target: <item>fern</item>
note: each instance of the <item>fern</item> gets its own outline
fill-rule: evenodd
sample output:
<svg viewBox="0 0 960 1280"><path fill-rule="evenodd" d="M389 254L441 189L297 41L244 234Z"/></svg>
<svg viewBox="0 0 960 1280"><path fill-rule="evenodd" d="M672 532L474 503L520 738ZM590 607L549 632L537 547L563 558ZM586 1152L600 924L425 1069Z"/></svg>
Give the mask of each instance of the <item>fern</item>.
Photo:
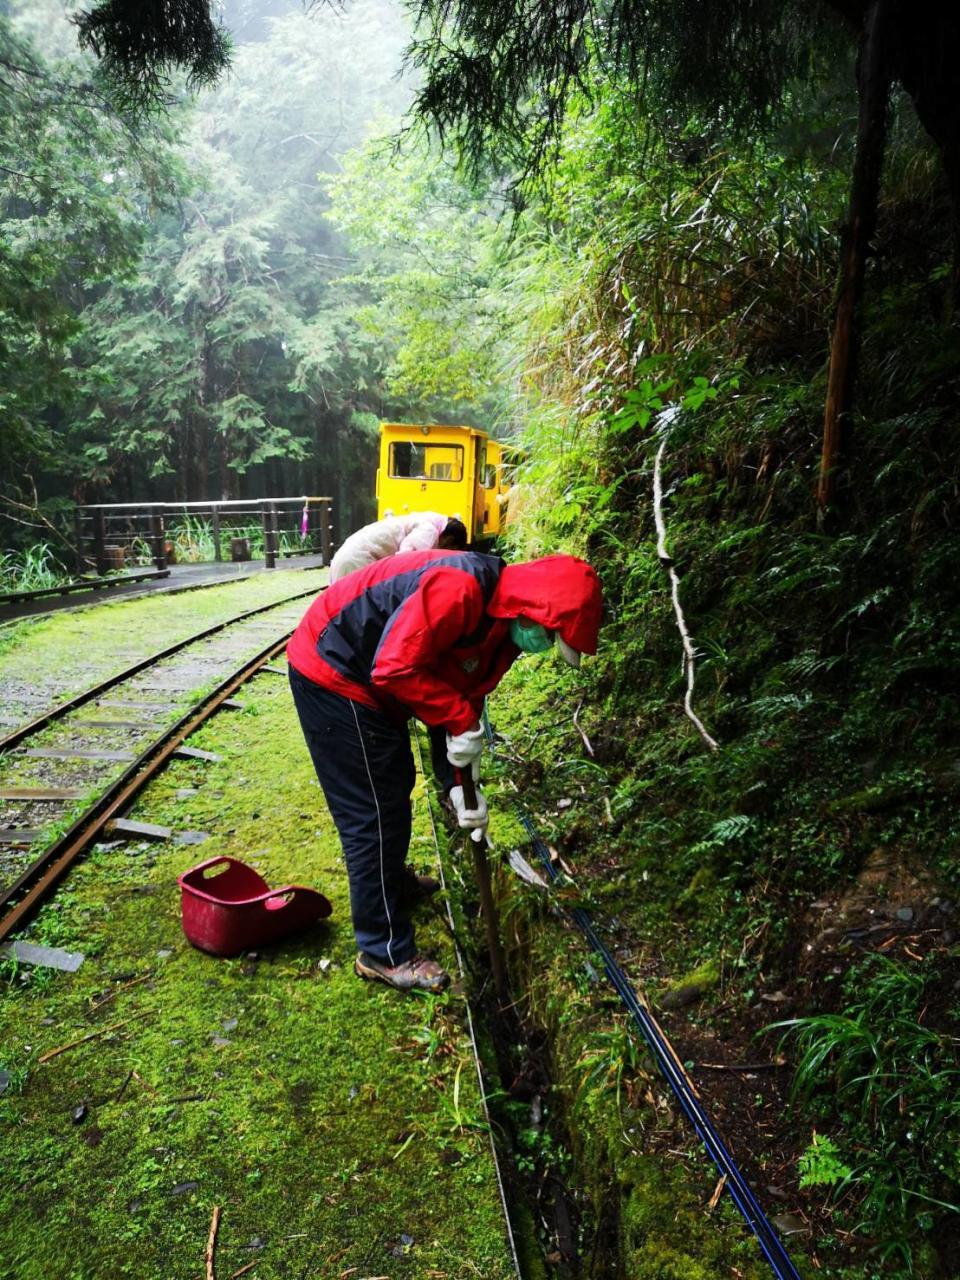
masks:
<svg viewBox="0 0 960 1280"><path fill-rule="evenodd" d="M755 824L755 819L749 815L741 814L736 814L719 821L711 828L710 837L713 843L720 845L724 845L742 838Z"/></svg>
<svg viewBox="0 0 960 1280"><path fill-rule="evenodd" d="M799 1185L801 1189L816 1186L834 1186L851 1177L852 1171L840 1158L839 1150L834 1142L827 1138L814 1132L809 1146L799 1157L798 1164L800 1175Z"/></svg>

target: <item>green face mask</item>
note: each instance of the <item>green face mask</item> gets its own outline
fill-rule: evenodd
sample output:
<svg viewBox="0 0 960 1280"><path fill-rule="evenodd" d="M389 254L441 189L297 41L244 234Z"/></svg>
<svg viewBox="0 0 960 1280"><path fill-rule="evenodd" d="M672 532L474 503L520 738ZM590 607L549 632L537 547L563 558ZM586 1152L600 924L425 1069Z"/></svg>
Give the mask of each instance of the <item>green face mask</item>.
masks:
<svg viewBox="0 0 960 1280"><path fill-rule="evenodd" d="M520 650L527 653L543 653L550 649L554 639L554 634L542 625L521 616L511 620L509 629L511 638Z"/></svg>

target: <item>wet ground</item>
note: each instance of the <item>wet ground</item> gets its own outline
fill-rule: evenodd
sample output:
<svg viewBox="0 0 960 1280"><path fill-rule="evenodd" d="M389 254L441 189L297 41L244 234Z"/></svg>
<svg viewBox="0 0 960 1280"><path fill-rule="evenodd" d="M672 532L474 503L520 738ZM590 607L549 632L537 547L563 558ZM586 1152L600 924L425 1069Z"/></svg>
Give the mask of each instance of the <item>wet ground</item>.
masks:
<svg viewBox="0 0 960 1280"><path fill-rule="evenodd" d="M325 571L300 572L286 569L252 576L234 583L223 583L204 590L167 594L155 591L138 600L113 600L48 615L20 620L0 627L0 737L85 689L162 649L201 630L248 610L302 591L320 590L325 582Z"/></svg>
<svg viewBox="0 0 960 1280"><path fill-rule="evenodd" d="M169 576L165 578L72 592L65 596L51 596L23 602L0 604L0 624L24 618L65 610L72 610L114 599L131 599L153 594L168 594L224 583L238 582L266 571L270 573L320 569L324 559L318 554L280 560L277 569L268 571L263 561L230 562L169 565Z"/></svg>

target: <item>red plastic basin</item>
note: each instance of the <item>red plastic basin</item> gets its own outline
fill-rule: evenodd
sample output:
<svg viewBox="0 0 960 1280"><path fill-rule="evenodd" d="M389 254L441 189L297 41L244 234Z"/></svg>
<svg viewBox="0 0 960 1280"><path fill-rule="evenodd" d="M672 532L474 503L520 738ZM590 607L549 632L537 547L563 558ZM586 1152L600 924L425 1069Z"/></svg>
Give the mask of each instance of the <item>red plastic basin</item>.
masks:
<svg viewBox="0 0 960 1280"><path fill-rule="evenodd" d="M183 929L189 941L198 948L217 956L232 956L290 935L330 915L333 907L323 894L307 887L290 885L271 890L259 873L245 863L227 856L208 859L179 876Z"/></svg>

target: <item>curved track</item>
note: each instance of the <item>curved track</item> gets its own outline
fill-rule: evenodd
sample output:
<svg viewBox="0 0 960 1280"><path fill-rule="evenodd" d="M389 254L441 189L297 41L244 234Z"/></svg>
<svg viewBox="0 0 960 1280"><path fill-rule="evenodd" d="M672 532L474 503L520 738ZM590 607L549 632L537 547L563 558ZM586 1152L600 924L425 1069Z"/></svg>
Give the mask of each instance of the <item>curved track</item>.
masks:
<svg viewBox="0 0 960 1280"><path fill-rule="evenodd" d="M314 588L296 593L279 601L248 610L193 634L131 665L56 706L0 738L0 752L7 751L62 717L91 701L98 700L104 693L129 680L141 672L203 640L239 623L319 592Z"/></svg>
<svg viewBox="0 0 960 1280"><path fill-rule="evenodd" d="M230 698L231 694L282 650L300 616L302 599L317 594L315 587L275 603L250 610L201 631L134 664L54 708L0 740L0 800L6 825L0 827L0 941L19 928L75 861L126 810L140 789L182 747L187 737ZM94 720L81 718L75 713L94 702L107 718ZM84 805L80 815L73 818L78 802ZM134 720L119 717L133 712Z"/></svg>

